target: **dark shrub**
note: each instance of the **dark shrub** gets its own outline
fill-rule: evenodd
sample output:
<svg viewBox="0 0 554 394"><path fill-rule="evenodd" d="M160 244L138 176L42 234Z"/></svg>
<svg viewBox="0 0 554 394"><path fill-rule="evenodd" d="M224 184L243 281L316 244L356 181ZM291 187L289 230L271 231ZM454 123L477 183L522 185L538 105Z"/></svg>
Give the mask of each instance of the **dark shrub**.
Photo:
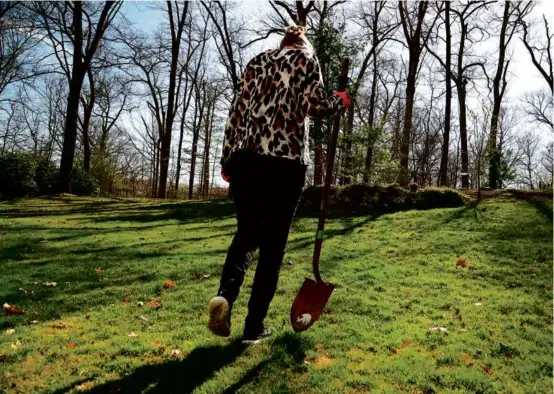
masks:
<svg viewBox="0 0 554 394"><path fill-rule="evenodd" d="M329 213L348 214L377 213L392 212L411 209L427 209L464 206L466 202L466 198L455 190L444 188L419 189L418 193L414 193L395 184L386 186L372 186L368 184L353 184L345 187L333 186L330 196ZM314 213L319 211L322 191L322 186L312 186L305 190L300 206Z"/></svg>
<svg viewBox="0 0 554 394"><path fill-rule="evenodd" d="M71 185L71 190L73 194L84 196L96 196L100 193L100 188L97 180L93 176L88 173L81 167L74 167L73 169Z"/></svg>
<svg viewBox="0 0 554 394"><path fill-rule="evenodd" d="M416 200L415 204L417 209L427 209L440 208L457 207L465 205L466 201L466 197L454 190L446 188L431 188L427 189L423 189L416 194Z"/></svg>
<svg viewBox="0 0 554 394"><path fill-rule="evenodd" d="M53 194L58 180L59 173L59 169L52 162L45 158L38 159L35 174L35 179L38 190L37 194L42 195Z"/></svg>
<svg viewBox="0 0 554 394"><path fill-rule="evenodd" d="M36 159L30 154L23 152L11 152L0 155L0 192L3 198L12 198L36 195L38 188L35 179L35 172L37 165Z"/></svg>

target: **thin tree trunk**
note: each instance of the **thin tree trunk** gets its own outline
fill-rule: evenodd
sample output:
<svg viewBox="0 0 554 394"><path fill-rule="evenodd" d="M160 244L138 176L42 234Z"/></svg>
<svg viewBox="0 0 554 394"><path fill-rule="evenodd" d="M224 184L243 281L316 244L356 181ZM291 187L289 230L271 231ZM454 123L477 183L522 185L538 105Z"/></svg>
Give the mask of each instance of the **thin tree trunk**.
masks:
<svg viewBox="0 0 554 394"><path fill-rule="evenodd" d="M500 33L499 55L496 73L493 82L493 107L491 117L490 135L488 145L488 152L490 156L489 163L489 186L493 189L498 188L499 184L500 153L497 144L497 137L500 111L502 98L501 85L502 80L507 70L507 64L505 64L506 46L506 32L508 25L511 2L507 0L504 4L504 10L503 21Z"/></svg>
<svg viewBox="0 0 554 394"><path fill-rule="evenodd" d="M441 186L448 186L448 180L447 174L448 164L448 158L450 137L451 117L452 86L451 75L451 42L450 19L450 1L444 1L445 7L446 46L446 58L445 62L446 66L446 74L445 78L446 84L445 111L444 132L440 168L439 182Z"/></svg>
<svg viewBox="0 0 554 394"><path fill-rule="evenodd" d="M211 141L211 136L213 115L214 101L213 103L214 98L209 98L208 107L206 115L205 127L204 150L204 155L202 177L202 197L206 198L209 188L209 169L210 157L209 157Z"/></svg>
<svg viewBox="0 0 554 394"><path fill-rule="evenodd" d="M82 38L83 34L82 23L82 2L74 2L72 26L74 31L75 41L73 47L73 56L70 86L67 102L66 117L65 121L63 145L60 166L60 191L70 193L71 191L71 181L77 134L77 124L80 94L86 70L82 62Z"/></svg>
<svg viewBox="0 0 554 394"><path fill-rule="evenodd" d="M460 140L461 150L460 154L461 158L461 182L461 186L464 190L469 188L469 162L468 149L467 126L466 92L466 89L463 80L458 86L458 100L459 112L460 134Z"/></svg>
<svg viewBox="0 0 554 394"><path fill-rule="evenodd" d="M370 178L370 173L372 161L373 151L375 143L376 138L375 131L374 119L375 115L375 107L377 88L377 78L378 74L377 67L377 56L374 56L373 61L372 88L370 97L369 110L369 117L368 122L369 126L368 137L368 144L367 148L365 166L364 165L363 182L365 183L369 182ZM374 36L374 41L376 38Z"/></svg>
<svg viewBox="0 0 554 394"><path fill-rule="evenodd" d="M199 135L200 131L201 121L204 112L205 98L204 94L200 98L200 89L197 89L197 102L195 108L195 116L193 124L193 136L191 152L191 160L189 182L189 192L188 198L193 199L194 181L196 169L196 162L197 156ZM204 89L201 91L204 93Z"/></svg>
<svg viewBox="0 0 554 394"><path fill-rule="evenodd" d="M171 53L171 61L169 77L169 82L168 97L166 119L162 136L161 145L161 159L160 176L158 198L166 198L167 188L167 178L168 174L171 145L173 123L175 115L175 98L178 60L182 34L186 18L189 2L183 2L183 12L175 27L173 19L173 13L170 0L167 2L172 40Z"/></svg>

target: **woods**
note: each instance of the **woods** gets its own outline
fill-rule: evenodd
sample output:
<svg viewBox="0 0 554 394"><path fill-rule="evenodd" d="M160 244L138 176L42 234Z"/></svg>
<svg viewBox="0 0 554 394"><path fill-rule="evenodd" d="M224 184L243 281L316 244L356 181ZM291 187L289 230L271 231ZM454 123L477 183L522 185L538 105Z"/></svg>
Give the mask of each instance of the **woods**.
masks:
<svg viewBox="0 0 554 394"><path fill-rule="evenodd" d="M0 157L21 163L33 162L26 177L17 176L12 166L1 168L5 181L1 191L4 196L59 192L164 198L197 198L226 197L227 185L219 176L222 137L229 105L245 65L257 52L276 47L287 23L305 24L329 93L335 89L343 55L352 59L349 89L353 103L343 117L333 180L337 186L358 183L407 185L412 179L422 186L546 189L552 188L552 31L544 2L529 3L486 1L434 2L354 2L340 1L269 1L252 7L229 1L131 3L113 2L69 2L47 3L10 1L0 2ZM311 166L308 180L315 185L322 184L332 121L313 121L310 127ZM41 168L49 174L48 182L39 181Z"/></svg>

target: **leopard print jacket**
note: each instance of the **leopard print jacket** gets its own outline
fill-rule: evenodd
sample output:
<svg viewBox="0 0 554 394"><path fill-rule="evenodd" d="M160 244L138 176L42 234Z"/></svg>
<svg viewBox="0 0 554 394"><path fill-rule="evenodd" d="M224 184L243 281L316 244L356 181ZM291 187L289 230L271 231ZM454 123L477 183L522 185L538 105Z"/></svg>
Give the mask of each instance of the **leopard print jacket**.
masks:
<svg viewBox="0 0 554 394"><path fill-rule="evenodd" d="M316 57L305 50L292 48L285 48L265 52L258 55L249 62L237 87L226 124L223 150L222 167L226 164L233 153L245 149L264 155L281 157L298 161L302 164L308 165L310 161L308 145L309 117L326 117L331 116L345 107L338 96L328 96L325 91L318 61Z"/></svg>

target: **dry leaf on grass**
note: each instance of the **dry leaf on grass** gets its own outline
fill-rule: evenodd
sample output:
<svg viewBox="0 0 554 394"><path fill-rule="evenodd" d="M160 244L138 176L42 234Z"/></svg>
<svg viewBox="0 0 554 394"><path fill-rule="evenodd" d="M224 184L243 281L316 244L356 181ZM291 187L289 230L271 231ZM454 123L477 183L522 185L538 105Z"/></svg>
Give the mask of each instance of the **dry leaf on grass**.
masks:
<svg viewBox="0 0 554 394"><path fill-rule="evenodd" d="M447 332L447 329L445 327L437 326L435 327L433 327L429 328L429 331L433 332L437 331L442 332Z"/></svg>
<svg viewBox="0 0 554 394"><path fill-rule="evenodd" d="M137 306L140 307L144 306L144 302L140 301L138 303L137 301Z"/></svg>
<svg viewBox="0 0 554 394"><path fill-rule="evenodd" d="M19 340L17 341L16 342L11 344L11 348L15 350L16 350L21 346L21 342Z"/></svg>
<svg viewBox="0 0 554 394"><path fill-rule="evenodd" d="M468 260L465 259L461 257L458 257L456 260L456 266L466 267L468 264Z"/></svg>
<svg viewBox="0 0 554 394"><path fill-rule="evenodd" d="M159 302L155 301L151 301L147 304L152 308L157 309L161 308L161 304Z"/></svg>
<svg viewBox="0 0 554 394"><path fill-rule="evenodd" d="M87 391L91 389L94 385L95 384L91 381L88 381L76 386L75 387L77 391Z"/></svg>
<svg viewBox="0 0 554 394"><path fill-rule="evenodd" d="M25 311L15 305L11 305L7 303L4 303L3 306L3 310L5 315L23 315Z"/></svg>
<svg viewBox="0 0 554 394"><path fill-rule="evenodd" d="M67 344L68 347L73 349L77 347L78 346L74 343L70 341Z"/></svg>
<svg viewBox="0 0 554 394"><path fill-rule="evenodd" d="M103 274L103 270L99 267L95 267L97 268L94 268L95 273L99 274Z"/></svg>
<svg viewBox="0 0 554 394"><path fill-rule="evenodd" d="M181 351L177 349L175 349L171 351L170 357L173 358L177 358L181 355Z"/></svg>
<svg viewBox="0 0 554 394"><path fill-rule="evenodd" d="M171 288L175 288L178 286L171 280L167 280L163 282L163 287L167 289Z"/></svg>
<svg viewBox="0 0 554 394"><path fill-rule="evenodd" d="M19 288L19 290L22 296L27 297L31 297L35 295L34 291L28 291L22 288Z"/></svg>
<svg viewBox="0 0 554 394"><path fill-rule="evenodd" d="M485 374L489 375L489 376L493 374L493 372L491 368L488 366L485 365L481 366L481 367L485 373Z"/></svg>
<svg viewBox="0 0 554 394"><path fill-rule="evenodd" d="M130 332L128 335L128 337L139 337L137 336L139 335L134 332Z"/></svg>
<svg viewBox="0 0 554 394"><path fill-rule="evenodd" d="M29 322L32 324L37 324L38 322L38 320L33 320Z"/></svg>
<svg viewBox="0 0 554 394"><path fill-rule="evenodd" d="M15 329L9 329L5 331L6 336L7 335L11 335L11 334L15 333Z"/></svg>
<svg viewBox="0 0 554 394"><path fill-rule="evenodd" d="M199 279L206 279L210 277L210 274L204 273L194 273L193 276Z"/></svg>
<svg viewBox="0 0 554 394"><path fill-rule="evenodd" d="M45 283L44 281L44 285L47 287L56 287L57 285L57 283L55 282L50 282L46 281Z"/></svg>

